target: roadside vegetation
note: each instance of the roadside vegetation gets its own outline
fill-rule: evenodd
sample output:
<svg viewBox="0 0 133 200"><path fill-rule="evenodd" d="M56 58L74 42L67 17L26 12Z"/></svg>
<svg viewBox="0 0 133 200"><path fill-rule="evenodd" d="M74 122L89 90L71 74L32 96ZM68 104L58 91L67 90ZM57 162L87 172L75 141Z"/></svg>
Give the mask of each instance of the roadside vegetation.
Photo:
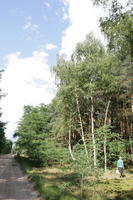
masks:
<svg viewBox="0 0 133 200"><path fill-rule="evenodd" d="M116 199L123 200L131 200L133 195L132 187L133 185L133 169L132 167L125 169L124 176L121 180L115 172L116 169L114 168L108 171L106 175L97 173L98 177L87 176L83 179L84 183L83 184L80 174L76 171L70 167L58 165L54 166L40 167L36 166L32 161L23 157L17 158L17 160L21 165L22 169L26 172L30 180L33 182L34 186L39 192L42 197L47 200L118 200Z"/></svg>
<svg viewBox="0 0 133 200"><path fill-rule="evenodd" d="M1 119L2 114L1 109L0 107L0 154L7 154L11 153L12 147L13 144L11 140L7 139L5 135L6 123L7 122L3 122ZM3 99L5 95L3 94L1 88L0 89L0 101L2 97ZM0 83L1 81L3 71L1 69L0 74Z"/></svg>

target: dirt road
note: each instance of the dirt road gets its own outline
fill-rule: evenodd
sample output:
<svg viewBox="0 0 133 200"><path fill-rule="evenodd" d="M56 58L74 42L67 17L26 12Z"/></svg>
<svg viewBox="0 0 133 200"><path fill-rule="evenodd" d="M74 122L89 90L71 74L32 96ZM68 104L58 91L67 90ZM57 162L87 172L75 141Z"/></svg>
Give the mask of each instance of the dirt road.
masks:
<svg viewBox="0 0 133 200"><path fill-rule="evenodd" d="M3 155L5 156L0 156L0 200L39 200L37 193L34 191L33 187L26 177L22 172L19 166L14 159L12 155Z"/></svg>

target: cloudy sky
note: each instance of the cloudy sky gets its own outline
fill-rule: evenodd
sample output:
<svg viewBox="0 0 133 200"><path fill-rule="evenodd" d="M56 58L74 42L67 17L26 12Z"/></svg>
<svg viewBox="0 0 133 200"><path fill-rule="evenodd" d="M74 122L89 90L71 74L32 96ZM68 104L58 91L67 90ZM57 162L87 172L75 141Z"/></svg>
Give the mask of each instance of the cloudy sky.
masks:
<svg viewBox="0 0 133 200"><path fill-rule="evenodd" d="M89 32L93 32L98 38L102 38L98 24L98 18L103 15L104 11L100 8L93 7L91 0L0 0L0 25L1 29L0 34L0 69L4 69L1 85L3 92L7 94L0 103L1 105L3 114L2 119L7 122L6 136L11 139L17 123L23 112L23 105L37 105L41 103L49 104L56 94L56 87L54 83L54 77L51 71L52 66L56 64L56 58L58 54L64 54L68 59L74 49L77 42L83 41ZM120 0L124 2L127 0Z"/></svg>

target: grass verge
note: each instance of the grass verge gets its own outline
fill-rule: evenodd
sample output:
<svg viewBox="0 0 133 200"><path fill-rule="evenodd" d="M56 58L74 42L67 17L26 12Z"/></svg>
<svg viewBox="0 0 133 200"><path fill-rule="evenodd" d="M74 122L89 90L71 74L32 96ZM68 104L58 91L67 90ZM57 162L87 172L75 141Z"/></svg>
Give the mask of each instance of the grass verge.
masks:
<svg viewBox="0 0 133 200"><path fill-rule="evenodd" d="M38 191L43 199L48 200L132 200L133 198L133 168L132 168L125 170L125 177L121 178L121 179L115 174L115 170L113 170L109 171L107 175L103 177L100 178L99 182L92 184L92 180L86 179L84 183L84 187L81 192L81 182L77 174L73 172L69 169L61 166L54 168L56 167L38 167L33 161L29 161L27 158L19 157L21 158L17 158L17 160L20 164L22 169L28 176L33 183L35 187Z"/></svg>

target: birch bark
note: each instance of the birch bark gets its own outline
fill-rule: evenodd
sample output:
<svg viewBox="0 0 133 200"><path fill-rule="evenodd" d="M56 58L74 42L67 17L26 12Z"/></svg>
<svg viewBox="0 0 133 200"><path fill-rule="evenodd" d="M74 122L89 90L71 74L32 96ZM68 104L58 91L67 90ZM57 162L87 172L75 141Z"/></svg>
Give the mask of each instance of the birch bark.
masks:
<svg viewBox="0 0 133 200"><path fill-rule="evenodd" d="M87 159L88 157L88 153L85 139L83 127L83 124L80 111L79 101L77 93L75 91L76 101L77 107L79 119L80 123L81 133L82 140L83 142L86 155Z"/></svg>
<svg viewBox="0 0 133 200"><path fill-rule="evenodd" d="M68 147L72 160L76 160L74 156L73 155L73 154L71 146L71 126L69 129L69 140Z"/></svg>
<svg viewBox="0 0 133 200"><path fill-rule="evenodd" d="M106 174L107 171L107 138L105 133L104 138L104 168ZM109 100L107 104L105 114L104 124L106 127L107 123L107 118L110 104L111 101Z"/></svg>
<svg viewBox="0 0 133 200"><path fill-rule="evenodd" d="M91 97L91 130L92 136L93 150L93 157L94 167L95 169L97 165L96 160L96 144L95 140L94 127L94 103L92 95Z"/></svg>

